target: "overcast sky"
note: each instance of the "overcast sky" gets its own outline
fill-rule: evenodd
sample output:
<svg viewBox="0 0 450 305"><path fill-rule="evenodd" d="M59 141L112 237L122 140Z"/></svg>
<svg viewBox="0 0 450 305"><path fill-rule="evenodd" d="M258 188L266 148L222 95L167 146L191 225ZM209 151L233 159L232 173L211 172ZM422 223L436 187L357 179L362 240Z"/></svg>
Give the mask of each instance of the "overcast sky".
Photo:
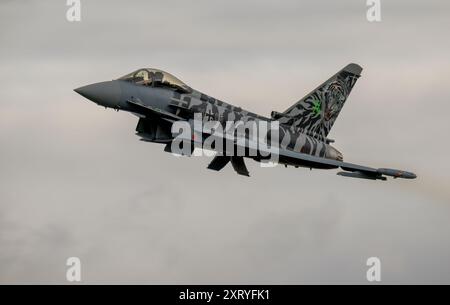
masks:
<svg viewBox="0 0 450 305"><path fill-rule="evenodd" d="M82 22L67 22L65 1L0 1L0 283L66 283L66 258L73 256L81 258L83 283L226 284L366 283L366 259L373 256L381 258L383 283L450 283L450 182L449 150L450 76L449 3L445 1L382 1L382 23L369 23L366 19L366 0L331 1L211 1L82 1ZM252 178L237 176L229 166L220 174L206 169L209 158L174 158L159 145L140 142L134 134L137 118L127 113L104 110L71 91L79 86L119 77L143 66L165 69L200 91L265 116L273 110L283 111L351 61L365 68L330 135L346 161L378 167L393 167L416 172L418 180L367 181L336 176L337 172L289 168L262 168L251 160L247 162Z"/></svg>

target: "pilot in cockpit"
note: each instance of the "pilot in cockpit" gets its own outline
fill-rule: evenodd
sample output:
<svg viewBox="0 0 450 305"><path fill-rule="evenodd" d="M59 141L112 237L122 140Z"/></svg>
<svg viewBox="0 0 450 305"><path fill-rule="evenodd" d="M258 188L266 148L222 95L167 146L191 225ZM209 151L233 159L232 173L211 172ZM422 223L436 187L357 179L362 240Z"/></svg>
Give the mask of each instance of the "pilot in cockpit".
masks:
<svg viewBox="0 0 450 305"><path fill-rule="evenodd" d="M140 70L130 73L118 79L122 80L132 82L138 85L153 87L160 87L171 88L178 91L186 93L192 92L192 89L181 81L172 75L166 72L156 69L140 69Z"/></svg>
<svg viewBox="0 0 450 305"><path fill-rule="evenodd" d="M140 70L134 75L134 79L135 83L140 85L151 86L152 82L152 78L150 76L148 71L146 70Z"/></svg>

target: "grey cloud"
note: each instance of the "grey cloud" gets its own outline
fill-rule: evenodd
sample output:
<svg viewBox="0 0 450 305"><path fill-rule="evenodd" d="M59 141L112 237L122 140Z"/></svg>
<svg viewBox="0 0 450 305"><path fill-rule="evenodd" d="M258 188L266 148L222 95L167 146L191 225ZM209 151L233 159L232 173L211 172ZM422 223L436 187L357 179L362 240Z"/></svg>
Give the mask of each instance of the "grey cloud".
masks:
<svg viewBox="0 0 450 305"><path fill-rule="evenodd" d="M320 1L249 1L244 3L235 1L135 1L133 5L123 1L83 1L83 21L78 24L65 22L65 1L1 1L0 8L1 75L0 108L0 283L65 283L65 261L70 255L82 258L84 282L93 283L365 283L366 258L379 255L383 264L383 281L390 283L450 283L449 223L450 201L448 162L449 69L446 10L449 4L441 1L383 1L383 23L370 25L365 19L365 1ZM76 95L72 89L84 84L114 78L142 66L154 66L172 72L197 89L266 116L272 110L283 110L351 60L361 64L365 69L331 133L346 160L372 165L410 169L418 172L418 180L379 182L344 179L331 172L289 168L260 169L256 163L248 163L252 178L237 177L229 167L219 174L206 170L207 158L175 158L163 152L160 146L139 142L134 133L136 118L121 112L104 111Z"/></svg>

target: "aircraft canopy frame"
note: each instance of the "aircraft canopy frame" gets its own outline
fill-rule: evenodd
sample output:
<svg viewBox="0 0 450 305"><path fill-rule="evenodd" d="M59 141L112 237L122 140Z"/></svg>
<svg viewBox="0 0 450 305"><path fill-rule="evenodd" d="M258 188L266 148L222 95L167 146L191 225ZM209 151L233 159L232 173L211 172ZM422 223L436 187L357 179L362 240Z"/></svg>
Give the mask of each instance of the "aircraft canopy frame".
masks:
<svg viewBox="0 0 450 305"><path fill-rule="evenodd" d="M132 82L139 85L155 87L169 87L179 91L186 92L192 92L192 89L183 82L176 77L171 74L161 70L152 68L142 68L135 71L125 75L118 79L127 81Z"/></svg>

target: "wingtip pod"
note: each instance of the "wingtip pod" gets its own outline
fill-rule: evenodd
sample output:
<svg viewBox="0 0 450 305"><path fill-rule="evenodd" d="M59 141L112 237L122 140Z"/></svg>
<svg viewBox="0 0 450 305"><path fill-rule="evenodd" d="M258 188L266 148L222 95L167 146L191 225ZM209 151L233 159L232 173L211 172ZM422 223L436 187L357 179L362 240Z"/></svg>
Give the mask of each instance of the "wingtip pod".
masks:
<svg viewBox="0 0 450 305"><path fill-rule="evenodd" d="M417 178L416 174L415 174L411 172L393 169L383 168L379 168L381 169L377 169L377 173L378 173L382 175L390 176L396 178L413 179Z"/></svg>
<svg viewBox="0 0 450 305"><path fill-rule="evenodd" d="M346 171L342 172L338 172L337 175L347 177L364 179L375 180L380 180L387 181L387 176L395 178L394 179L398 178L409 179L414 179L417 177L414 173L410 172L397 170L393 169L379 168L381 169L377 169L375 173L366 172L362 171L354 171L350 172Z"/></svg>

